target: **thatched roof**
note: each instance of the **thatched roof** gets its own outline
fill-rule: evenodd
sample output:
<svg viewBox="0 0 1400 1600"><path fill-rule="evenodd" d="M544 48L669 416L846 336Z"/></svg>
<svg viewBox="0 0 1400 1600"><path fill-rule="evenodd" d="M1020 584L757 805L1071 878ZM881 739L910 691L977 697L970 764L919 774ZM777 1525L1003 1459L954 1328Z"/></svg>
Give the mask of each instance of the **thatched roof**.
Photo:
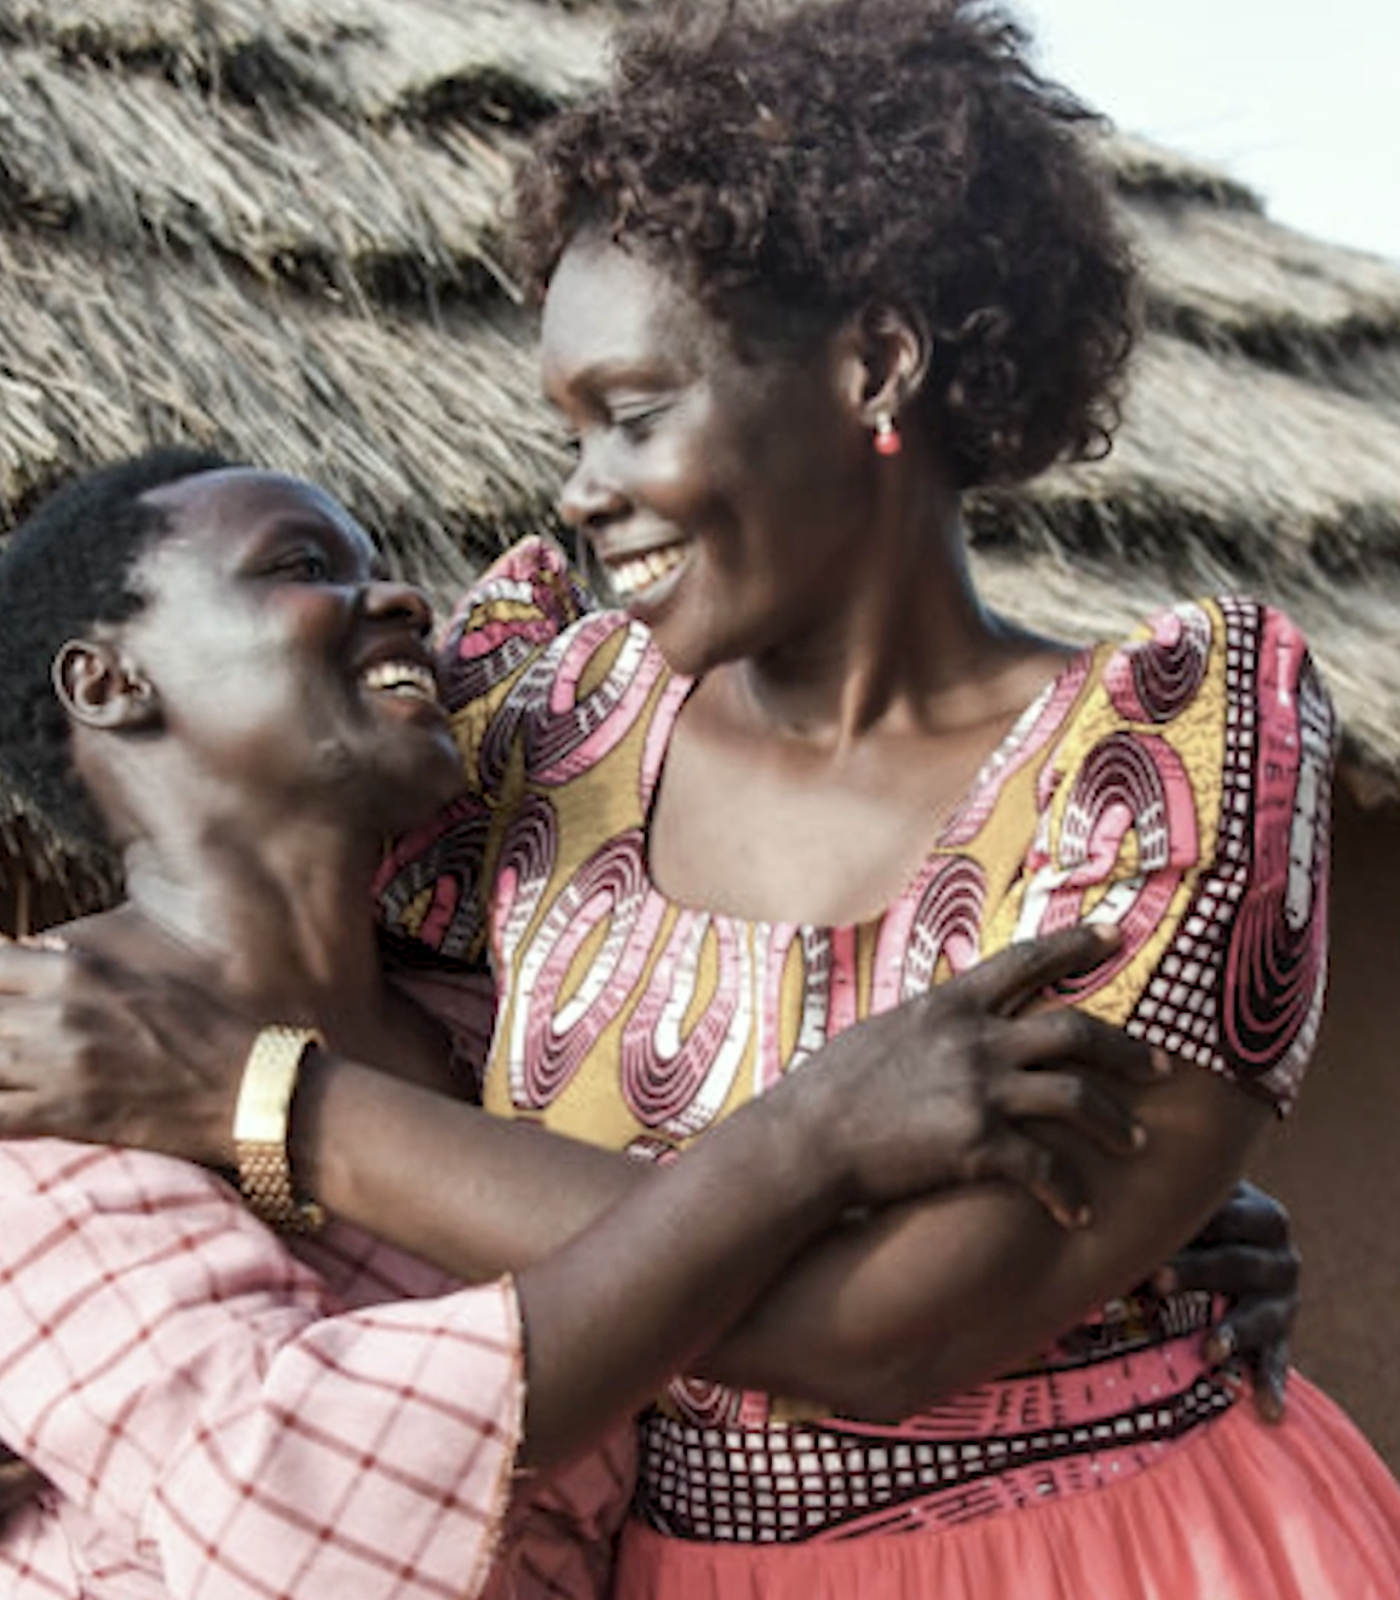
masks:
<svg viewBox="0 0 1400 1600"><path fill-rule="evenodd" d="M503 270L497 217L512 160L530 126L597 76L614 5L571 0L0 0L0 530L73 467L163 438L190 438L324 480L434 585L455 583L487 549L546 518L561 456L536 394L531 327ZM1123 204L1149 267L1151 328L1121 441L1110 460L1051 476L1029 494L986 498L972 514L982 573L996 604L1062 634L1126 622L1173 593L1239 587L1282 599L1310 632L1338 693L1354 769L1379 786L1400 787L1400 268L1303 238L1272 224L1242 186L1162 152L1119 140L1110 148ZM65 877L81 866L45 834L49 870ZM0 833L24 821L0 793Z"/></svg>
<svg viewBox="0 0 1400 1600"><path fill-rule="evenodd" d="M1128 140L1110 146L1123 208L1148 270L1149 320L1121 432L1109 459L1052 474L1027 494L990 497L975 513L985 587L994 602L1051 631L1101 630L1106 620L1128 624L1162 597L1233 588L1263 594L1286 605L1304 627L1326 669L1345 721L1348 776L1368 799L1400 791L1400 266L1306 238L1269 222L1256 198L1229 180Z"/></svg>

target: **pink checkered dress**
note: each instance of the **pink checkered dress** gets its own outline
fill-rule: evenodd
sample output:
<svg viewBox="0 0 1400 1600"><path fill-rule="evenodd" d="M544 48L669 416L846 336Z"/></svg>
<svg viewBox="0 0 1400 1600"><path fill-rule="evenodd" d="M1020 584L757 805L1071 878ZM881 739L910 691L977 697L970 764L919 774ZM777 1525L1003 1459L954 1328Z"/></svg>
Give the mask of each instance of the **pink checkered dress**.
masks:
<svg viewBox="0 0 1400 1600"><path fill-rule="evenodd" d="M518 1303L509 1281L458 1291L438 1272L339 1224L293 1253L244 1211L234 1191L212 1174L159 1156L44 1141L0 1146L0 1437L47 1475L53 1489L7 1524L0 1539L0 1593L12 1600L462 1600L482 1589L506 1506L524 1404Z"/></svg>

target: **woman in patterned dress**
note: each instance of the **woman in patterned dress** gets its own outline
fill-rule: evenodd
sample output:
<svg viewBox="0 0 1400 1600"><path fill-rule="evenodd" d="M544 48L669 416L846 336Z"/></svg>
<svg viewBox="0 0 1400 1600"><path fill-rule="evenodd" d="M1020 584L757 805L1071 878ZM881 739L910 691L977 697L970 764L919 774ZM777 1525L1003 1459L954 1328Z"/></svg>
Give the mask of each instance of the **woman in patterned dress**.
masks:
<svg viewBox="0 0 1400 1600"><path fill-rule="evenodd" d="M1209 1599L1400 1595L1400 1491L1336 1408L1299 1379L1282 1429L1265 1429L1199 1341L1207 1308L1149 1276L1233 1182L1258 1131L1292 1103L1314 1040L1322 999L1332 710L1302 638L1283 615L1244 599L1206 599L1159 614L1132 637L1079 652L1028 634L981 607L965 565L960 496L1104 447L1132 334L1133 270L1070 98L1027 67L1023 38L995 8L961 1L838 0L779 8L733 6L644 24L623 48L611 87L546 128L522 184L518 222L543 302L543 381L578 449L561 508L620 607L575 620L568 578L547 548L518 549L478 586L444 646L459 739L482 796L401 846L381 885L391 922L442 950L488 949L501 1001L483 1092L488 1108L657 1160L683 1147L851 1022L966 971L1008 943L1087 919L1121 930L1118 956L1068 990L1077 1008L1169 1052L1178 1071L1137 1106L1146 1148L1123 1165L1087 1158L1086 1227L1065 1230L998 1186L897 1208L816 1253L704 1374L678 1386L642 1422L640 1490L622 1546L616 1592L627 1600L870 1595L1064 1600L1089 1594Z"/></svg>
<svg viewBox="0 0 1400 1600"><path fill-rule="evenodd" d="M1152 1273L1229 1189L1270 1110L1290 1104L1315 1036L1323 978L1331 710L1302 640L1283 616L1243 599L1201 600L1084 652L1030 636L980 606L965 564L959 497L1102 447L1132 336L1133 271L1067 96L1028 69L1017 30L971 0L839 0L644 24L623 51L613 88L548 127L522 190L521 227L545 297L545 382L579 448L562 507L622 606L587 614L560 560L541 544L516 550L471 595L445 645L445 675L474 791L396 849L380 880L388 924L447 963L488 953L500 1000L482 1094L490 1109L662 1161L859 1019L959 978L1009 942L1084 920L1115 926L1123 943L1105 967L1068 986L1061 1054L1095 1018L1150 1043L1178 1064L1133 1107L1142 1149L1125 1161L1077 1152L1085 1189L1067 1228L1010 1185L987 1183L848 1222L642 1423L642 1487L622 1541L617 1593L626 1597L954 1596L990 1600L1391 1596L1400 1593L1400 1493L1352 1427L1300 1379L1284 1426L1264 1429L1200 1337L1210 1309ZM392 1139L355 1139L325 1095L300 1134L303 1169L330 1202L463 1269L480 1192L425 1171L438 1131L396 1111ZM975 1065L987 1019L971 1012L946 1030L945 1046ZM530 1220L544 1249L565 1225L544 1208Z"/></svg>

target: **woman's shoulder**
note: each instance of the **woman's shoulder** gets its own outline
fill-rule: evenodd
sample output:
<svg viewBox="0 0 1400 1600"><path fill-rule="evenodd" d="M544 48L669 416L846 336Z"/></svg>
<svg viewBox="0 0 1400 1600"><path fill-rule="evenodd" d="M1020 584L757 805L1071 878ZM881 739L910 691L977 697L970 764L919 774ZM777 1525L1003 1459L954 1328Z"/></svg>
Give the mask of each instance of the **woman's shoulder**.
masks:
<svg viewBox="0 0 1400 1600"><path fill-rule="evenodd" d="M1063 733L1061 767L1076 748L1086 753L1117 733L1126 741L1158 740L1172 747L1187 772L1207 786L1223 766L1252 746L1251 768L1282 757L1291 768L1308 753L1329 761L1337 731L1332 702L1303 632L1283 609L1247 596L1220 595L1179 602L1155 611L1125 636L1103 640L1091 650L1092 669Z"/></svg>
<svg viewBox="0 0 1400 1600"><path fill-rule="evenodd" d="M1085 917L1120 925L1126 940L1117 961L1086 982L1079 997L1107 1020L1245 1083L1280 1106L1291 1101L1315 1032L1325 969L1327 850L1336 725L1331 702L1301 632L1283 611L1250 598L1224 596L1186 602L1156 613L1126 638L1097 646L1081 693L1038 774L1036 835L1017 885L1013 937L1028 937Z"/></svg>

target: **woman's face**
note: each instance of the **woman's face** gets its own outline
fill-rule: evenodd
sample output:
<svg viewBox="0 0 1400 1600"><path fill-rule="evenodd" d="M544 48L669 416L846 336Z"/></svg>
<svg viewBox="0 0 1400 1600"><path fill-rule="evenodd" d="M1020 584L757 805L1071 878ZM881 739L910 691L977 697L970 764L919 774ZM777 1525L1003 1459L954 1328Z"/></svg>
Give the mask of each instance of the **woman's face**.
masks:
<svg viewBox="0 0 1400 1600"><path fill-rule="evenodd" d="M545 389L577 444L577 463L560 496L562 515L589 543L623 605L652 629L659 647L677 671L697 674L726 661L767 653L822 631L837 617L860 533L869 523L874 461L868 430L859 417L860 387L834 336L801 361L743 360L728 333L683 285L645 257L608 241L582 235L566 252L550 285L544 308L542 358Z"/></svg>
<svg viewBox="0 0 1400 1600"><path fill-rule="evenodd" d="M122 628L124 650L148 683L161 736L181 741L197 770L234 791L255 790L260 800L364 810L371 825L386 829L410 826L462 788L462 771L436 687L427 639L432 615L423 594L389 579L371 539L340 505L310 484L269 473L240 469L201 474L150 493L146 499L166 516L168 529L138 563L133 579L149 603Z"/></svg>

